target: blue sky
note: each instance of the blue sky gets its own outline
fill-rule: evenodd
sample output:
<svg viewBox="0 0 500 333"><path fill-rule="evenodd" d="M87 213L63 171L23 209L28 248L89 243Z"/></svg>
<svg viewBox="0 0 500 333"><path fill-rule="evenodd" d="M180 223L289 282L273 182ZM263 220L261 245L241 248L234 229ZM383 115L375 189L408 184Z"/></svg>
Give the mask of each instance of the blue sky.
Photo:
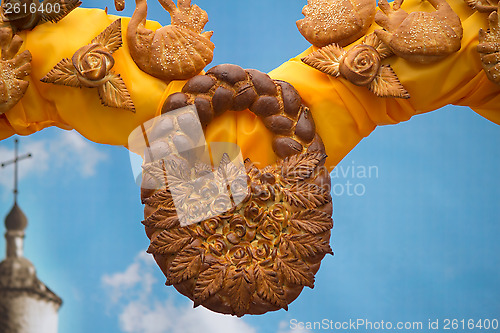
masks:
<svg viewBox="0 0 500 333"><path fill-rule="evenodd" d="M133 181L127 149L92 143L74 133L51 128L21 140L21 152L33 152L34 159L22 162L19 202L29 219L25 255L37 266L39 278L65 300L60 312L60 333L116 332L133 333L196 332L202 328L206 332L302 332L290 329L289 320L306 321L364 319L372 321L420 321L427 325L428 320L496 318L500 321L500 180L498 176L500 161L500 127L464 107L447 107L435 112L415 117L406 123L378 128L370 137L362 141L340 164L334 178L335 227L330 241L336 256L328 256L323 262L313 290L305 289L288 310L239 319L191 308L191 302L171 288L164 286L164 276L144 252L149 243L140 222L143 214L138 188ZM269 71L309 46L296 30L295 23L305 2L284 0L241 2L225 0L199 0L198 4L208 12L210 21L206 28L215 31L213 38L216 48L213 65L229 62L245 67ZM5 217L12 205L11 184L12 168L0 169L0 217ZM150 18L168 24L168 17L155 1L150 1ZM0 160L11 159L13 152L13 138L0 142ZM84 0L84 6L114 9L113 1ZM5 241L0 238L0 258L5 256ZM134 8L129 0L125 14L129 16ZM371 168L371 175L360 172Z"/></svg>

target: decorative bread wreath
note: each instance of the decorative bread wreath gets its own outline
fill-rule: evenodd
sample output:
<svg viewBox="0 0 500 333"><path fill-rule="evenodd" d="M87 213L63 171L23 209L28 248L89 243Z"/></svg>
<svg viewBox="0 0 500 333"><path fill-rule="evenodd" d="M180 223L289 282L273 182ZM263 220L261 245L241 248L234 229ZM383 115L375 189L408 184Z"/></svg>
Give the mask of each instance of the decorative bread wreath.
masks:
<svg viewBox="0 0 500 333"><path fill-rule="evenodd" d="M314 287L314 277L324 256L332 252L329 244L330 230L333 226L329 173L322 166L326 157L321 138L316 134L314 120L295 89L286 82L272 80L269 76L256 70L245 70L235 65L220 65L187 81L181 92L170 95L163 105L162 114L192 104L196 105L201 124L206 127L214 117L228 110L238 111L248 109L261 118L266 126L274 135L273 148L279 159L277 163L261 170L246 159L245 166L247 178L231 177L235 166L225 156L216 173L229 180L228 186L248 189L238 205L229 210L196 224L181 226L170 186L155 190L151 189L150 183L160 180L168 172L167 184L188 182L205 174L210 167L201 167L187 158L174 161L161 159L145 164L144 169L142 199L146 206L144 224L151 243L149 250L167 278L167 283L194 301L195 306L202 305L214 311L241 316L245 314L259 314L287 307L300 293L304 286ZM215 193L212 209L216 213L225 199ZM200 192L204 190L205 183L196 188L189 187L182 191ZM178 132L184 131L182 120L171 127Z"/></svg>

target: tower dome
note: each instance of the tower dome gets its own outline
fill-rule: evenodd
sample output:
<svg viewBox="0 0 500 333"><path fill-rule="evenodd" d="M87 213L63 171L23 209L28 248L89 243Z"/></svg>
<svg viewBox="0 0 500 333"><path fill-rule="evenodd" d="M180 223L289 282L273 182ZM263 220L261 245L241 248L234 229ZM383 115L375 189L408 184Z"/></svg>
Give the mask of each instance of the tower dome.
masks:
<svg viewBox="0 0 500 333"><path fill-rule="evenodd" d="M16 202L7 216L5 220L5 226L7 230L16 231L21 231L25 229L27 225L28 221L26 216L17 204L17 202Z"/></svg>

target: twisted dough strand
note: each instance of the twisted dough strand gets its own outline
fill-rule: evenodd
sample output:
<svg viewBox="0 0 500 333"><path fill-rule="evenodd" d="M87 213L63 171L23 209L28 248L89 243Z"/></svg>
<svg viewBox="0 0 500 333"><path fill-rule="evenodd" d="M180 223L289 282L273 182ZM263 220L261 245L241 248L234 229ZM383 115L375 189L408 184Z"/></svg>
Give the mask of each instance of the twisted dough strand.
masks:
<svg viewBox="0 0 500 333"><path fill-rule="evenodd" d="M214 66L204 75L195 76L187 82L181 92L175 93L169 96L162 107L162 114L192 104L196 106L201 123L205 128L214 117L228 110L238 111L248 109L262 119L265 125L274 135L272 146L274 151L278 157L283 158L308 151L324 151L324 146L321 138L317 135L314 121L308 107L303 104L300 96L293 86L286 82L271 79L268 75L254 69L244 70L239 66L228 64Z"/></svg>

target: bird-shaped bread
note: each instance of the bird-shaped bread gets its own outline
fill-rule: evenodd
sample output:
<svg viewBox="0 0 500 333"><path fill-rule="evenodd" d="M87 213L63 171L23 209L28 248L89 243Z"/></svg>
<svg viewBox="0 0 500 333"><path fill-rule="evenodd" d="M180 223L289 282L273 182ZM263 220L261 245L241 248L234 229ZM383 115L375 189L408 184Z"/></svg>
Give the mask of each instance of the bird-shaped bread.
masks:
<svg viewBox="0 0 500 333"><path fill-rule="evenodd" d="M147 0L136 0L136 8L127 29L127 40L131 56L139 68L145 72L166 82L183 79L188 79L196 75L208 64L212 61L214 45L210 40L213 32L202 32L205 25L208 21L207 13L196 5L191 5L191 0L179 0L177 8L172 0L159 0L160 4L171 14L171 25L165 26L155 31L144 28L147 15Z"/></svg>
<svg viewBox="0 0 500 333"><path fill-rule="evenodd" d="M442 59L460 49L463 30L460 19L457 15L445 0L426 0L437 10L433 12L425 12L421 11L408 13L400 7L404 0L394 0L392 8L386 0L380 0L379 5L380 11L375 14L375 22L385 29L375 30L376 35L398 56L412 62L423 63L431 63Z"/></svg>

